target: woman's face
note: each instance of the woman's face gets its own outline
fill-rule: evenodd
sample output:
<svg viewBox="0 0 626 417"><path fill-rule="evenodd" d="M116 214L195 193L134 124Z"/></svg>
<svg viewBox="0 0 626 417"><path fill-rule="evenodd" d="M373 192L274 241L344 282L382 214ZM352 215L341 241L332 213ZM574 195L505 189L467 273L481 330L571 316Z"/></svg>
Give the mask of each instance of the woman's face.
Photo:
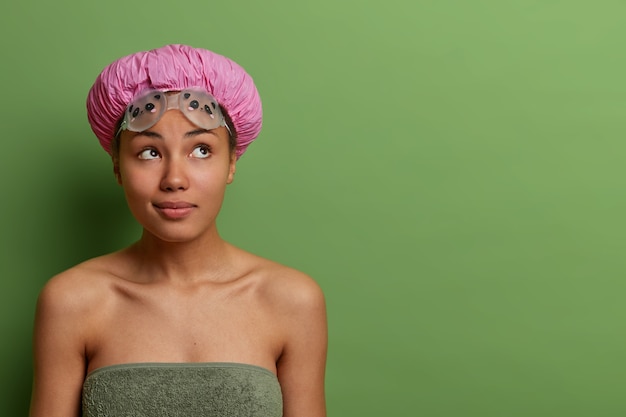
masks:
<svg viewBox="0 0 626 417"><path fill-rule="evenodd" d="M120 139L119 154L115 162L118 181L123 187L130 210L145 230L160 239L170 242L181 242L193 240L215 230L215 222L223 201L226 186L232 182L235 171L235 155L230 151L227 130L223 127L211 130L204 130L194 125L177 110L168 110L154 126L143 132L123 131Z"/></svg>

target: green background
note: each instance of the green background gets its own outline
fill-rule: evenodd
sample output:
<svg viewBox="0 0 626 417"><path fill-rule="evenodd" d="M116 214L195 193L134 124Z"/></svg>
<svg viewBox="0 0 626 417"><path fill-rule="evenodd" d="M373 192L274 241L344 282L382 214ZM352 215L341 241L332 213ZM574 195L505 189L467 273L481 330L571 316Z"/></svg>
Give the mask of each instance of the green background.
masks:
<svg viewBox="0 0 626 417"><path fill-rule="evenodd" d="M49 277L83 260L131 243L139 234L112 176L110 163L87 125L84 102L89 87L103 66L122 55L175 42L212 49L236 60L254 76L264 102L264 131L243 157L220 218L222 235L236 245L310 273L323 287L328 301L330 346L326 380L329 416L626 416L624 233L625 190L624 153L626 3L622 1L490 0L291 1L287 0L198 2L62 1L5 2L0 11L1 123L0 254L1 416L26 415L31 379L31 330L36 294Z"/></svg>

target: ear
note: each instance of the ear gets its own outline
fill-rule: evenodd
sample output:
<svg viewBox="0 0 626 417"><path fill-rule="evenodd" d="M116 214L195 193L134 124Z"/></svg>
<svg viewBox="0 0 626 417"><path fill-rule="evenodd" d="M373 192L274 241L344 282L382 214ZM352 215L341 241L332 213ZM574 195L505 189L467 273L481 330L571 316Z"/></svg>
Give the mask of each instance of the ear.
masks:
<svg viewBox="0 0 626 417"><path fill-rule="evenodd" d="M230 156L229 169L227 180L227 184L231 184L233 182L235 173L236 171L236 165L237 157L235 152L233 151Z"/></svg>
<svg viewBox="0 0 626 417"><path fill-rule="evenodd" d="M118 158L113 158L113 170L116 180L119 185L122 185L122 178L120 172L119 165L119 161L116 159Z"/></svg>

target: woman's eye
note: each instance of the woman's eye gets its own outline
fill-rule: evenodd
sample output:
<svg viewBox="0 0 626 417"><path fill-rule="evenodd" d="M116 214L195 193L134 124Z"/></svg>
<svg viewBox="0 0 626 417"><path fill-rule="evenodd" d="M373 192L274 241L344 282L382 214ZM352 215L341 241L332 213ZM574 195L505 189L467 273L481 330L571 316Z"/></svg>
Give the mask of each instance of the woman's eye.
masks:
<svg viewBox="0 0 626 417"><path fill-rule="evenodd" d="M211 150L209 146L205 145L200 145L193 149L193 150L190 156L197 158L208 158L211 154Z"/></svg>
<svg viewBox="0 0 626 417"><path fill-rule="evenodd" d="M159 158L159 153L154 149L146 149L139 153L139 158L141 159L148 160L155 159Z"/></svg>

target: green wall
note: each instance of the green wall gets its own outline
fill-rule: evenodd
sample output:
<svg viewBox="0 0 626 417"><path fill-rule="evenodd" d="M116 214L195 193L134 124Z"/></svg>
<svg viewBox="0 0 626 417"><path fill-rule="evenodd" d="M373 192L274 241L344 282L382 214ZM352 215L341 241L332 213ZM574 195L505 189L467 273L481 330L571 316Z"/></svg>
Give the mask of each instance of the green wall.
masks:
<svg viewBox="0 0 626 417"><path fill-rule="evenodd" d="M82 260L130 244L138 232L112 176L110 163L88 127L84 106L85 94L101 68L119 56L169 43L186 43L215 50L237 60L254 76L264 101L265 119L262 135L241 160L220 219L222 235L241 247L308 272L318 280L327 295L330 331L327 389L329 416L353 416L625 416L624 394L626 329L625 190L626 53L626 3L614 0L523 0L251 1L189 2L67 1L23 1L4 4L0 11L1 80L4 96L0 102L2 135L0 205L0 301L1 367L0 416L26 415L31 379L31 325L37 292L50 276Z"/></svg>

